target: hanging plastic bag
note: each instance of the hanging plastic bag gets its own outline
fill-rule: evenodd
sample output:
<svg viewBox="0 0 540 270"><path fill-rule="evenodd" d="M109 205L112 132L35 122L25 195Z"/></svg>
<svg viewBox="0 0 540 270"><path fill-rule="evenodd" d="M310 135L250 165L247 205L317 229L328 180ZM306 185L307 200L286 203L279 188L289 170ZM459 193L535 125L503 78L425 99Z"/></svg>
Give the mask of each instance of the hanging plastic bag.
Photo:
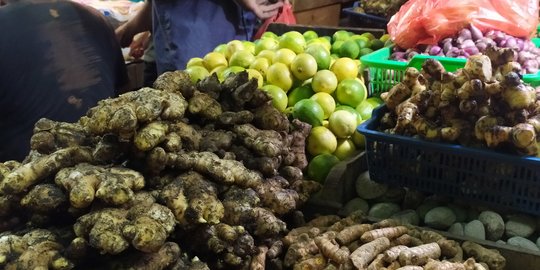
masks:
<svg viewBox="0 0 540 270"><path fill-rule="evenodd" d="M528 38L535 32L538 22L538 0L419 0L410 0L401 7L399 12L393 16L388 24L388 30L394 42L399 46L405 48L411 48L421 44L428 44L433 45L444 38L454 35L465 26L472 23L484 32L492 29L499 30L516 37Z"/></svg>
<svg viewBox="0 0 540 270"><path fill-rule="evenodd" d="M271 23L296 24L296 20L293 11L292 5L289 3L285 3L280 9L278 13L274 16L265 20L258 30L254 37L254 39L259 39L266 30Z"/></svg>

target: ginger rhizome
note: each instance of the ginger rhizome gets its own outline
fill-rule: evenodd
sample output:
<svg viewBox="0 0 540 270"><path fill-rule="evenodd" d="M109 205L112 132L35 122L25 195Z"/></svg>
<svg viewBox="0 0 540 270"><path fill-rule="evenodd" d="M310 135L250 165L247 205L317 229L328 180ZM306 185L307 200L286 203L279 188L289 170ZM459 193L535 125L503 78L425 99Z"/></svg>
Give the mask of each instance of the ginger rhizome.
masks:
<svg viewBox="0 0 540 270"><path fill-rule="evenodd" d="M435 141L455 142L464 145L481 146L508 151L518 154L535 156L540 154L537 120L540 106L539 98L534 88L522 82L507 48L498 49L490 48L485 55L476 55L469 58L464 68L453 73L447 72L437 60L431 59L425 61L420 72L412 68L407 69L401 82L382 95L389 112L382 117L380 129L390 133L412 136L417 135L424 139Z"/></svg>
<svg viewBox="0 0 540 270"><path fill-rule="evenodd" d="M258 269L282 265L285 252L282 237L289 231L284 219L303 205L322 185L305 178L302 172L307 165L305 142L312 126L297 120L291 120L272 106L272 97L259 89L256 79L250 79L246 72L232 74L222 82L214 74L194 84L185 71L170 71L161 75L151 88L144 88L101 101L75 123L64 123L42 118L37 122L30 143L31 151L23 162L6 161L0 164L0 232L10 231L10 235L0 235L0 269L71 269L91 265L96 269L238 269L251 267ZM18 239L34 227L63 232L57 239L28 242ZM34 263L29 257L37 258Z"/></svg>

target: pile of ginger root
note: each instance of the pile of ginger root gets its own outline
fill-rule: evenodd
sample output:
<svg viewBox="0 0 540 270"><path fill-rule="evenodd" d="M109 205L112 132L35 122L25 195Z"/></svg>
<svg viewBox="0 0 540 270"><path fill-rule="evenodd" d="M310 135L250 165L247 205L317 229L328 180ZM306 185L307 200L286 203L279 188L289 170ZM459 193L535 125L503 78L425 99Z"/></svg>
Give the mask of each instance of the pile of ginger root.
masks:
<svg viewBox="0 0 540 270"><path fill-rule="evenodd" d="M368 221L362 211L357 211L344 218L334 215L319 216L304 224L291 230L282 240L285 250L283 265L288 269L330 270L335 269L386 270L497 270L505 269L506 259L496 249L488 249L478 244L468 241L461 243L448 239L436 232L409 225L403 225L392 219L386 219L373 223Z"/></svg>
<svg viewBox="0 0 540 270"><path fill-rule="evenodd" d="M184 70L163 73L151 88L145 88L101 101L76 123L65 123L42 119L36 123L30 144L32 149L23 162L7 161L0 163L0 269L16 270L40 269L256 269L264 250L272 248L288 231L286 219L322 187L319 183L305 179L302 172L307 165L304 142L311 128L308 124L288 118L272 106L270 97L258 88L256 79L249 79L246 72L232 74L221 83L214 74L194 84Z"/></svg>
<svg viewBox="0 0 540 270"><path fill-rule="evenodd" d="M540 92L524 82L520 76L521 67L515 60L517 56L511 49L489 47L483 55L477 55L469 57L465 67L454 72L447 72L441 63L434 59L429 59L424 62L421 71L409 67L405 72L403 80L381 96L390 111L381 117L380 129L388 133L418 137L428 140L455 143L468 146L493 148L503 152L527 156L540 156L540 113Z"/></svg>

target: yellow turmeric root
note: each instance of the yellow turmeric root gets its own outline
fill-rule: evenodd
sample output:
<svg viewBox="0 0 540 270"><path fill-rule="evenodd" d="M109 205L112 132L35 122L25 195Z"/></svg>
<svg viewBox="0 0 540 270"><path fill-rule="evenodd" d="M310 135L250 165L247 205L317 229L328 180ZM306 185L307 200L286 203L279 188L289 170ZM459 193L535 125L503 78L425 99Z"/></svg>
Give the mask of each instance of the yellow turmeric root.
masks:
<svg viewBox="0 0 540 270"><path fill-rule="evenodd" d="M399 256L399 261L401 265L422 265L426 264L429 259L430 258L434 259L438 259L441 255L441 251L439 245L436 243L430 243L415 247L412 247L401 252Z"/></svg>
<svg viewBox="0 0 540 270"><path fill-rule="evenodd" d="M390 227L378 229L373 230L365 232L361 237L361 240L365 242L369 242L374 240L378 238L385 237L391 240L400 236L407 233L408 231L407 227L403 226L399 226L395 227Z"/></svg>

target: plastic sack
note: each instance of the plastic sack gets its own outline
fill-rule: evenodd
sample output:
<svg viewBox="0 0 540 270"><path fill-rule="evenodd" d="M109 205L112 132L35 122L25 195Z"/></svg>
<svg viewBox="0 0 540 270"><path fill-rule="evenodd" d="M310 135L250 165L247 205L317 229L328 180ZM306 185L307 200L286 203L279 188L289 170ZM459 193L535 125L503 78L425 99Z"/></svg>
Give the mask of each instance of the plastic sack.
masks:
<svg viewBox="0 0 540 270"><path fill-rule="evenodd" d="M285 3L280 9L278 13L274 16L265 20L258 30L254 37L254 39L259 39L266 30L271 23L296 24L296 20L293 11L292 5L288 3Z"/></svg>
<svg viewBox="0 0 540 270"><path fill-rule="evenodd" d="M439 40L454 35L468 24L473 24L484 32L492 29L499 30L516 37L529 38L536 30L538 23L539 0L413 0L409 0L390 20L387 29L394 43L403 48L411 48L421 44L435 45Z"/></svg>

